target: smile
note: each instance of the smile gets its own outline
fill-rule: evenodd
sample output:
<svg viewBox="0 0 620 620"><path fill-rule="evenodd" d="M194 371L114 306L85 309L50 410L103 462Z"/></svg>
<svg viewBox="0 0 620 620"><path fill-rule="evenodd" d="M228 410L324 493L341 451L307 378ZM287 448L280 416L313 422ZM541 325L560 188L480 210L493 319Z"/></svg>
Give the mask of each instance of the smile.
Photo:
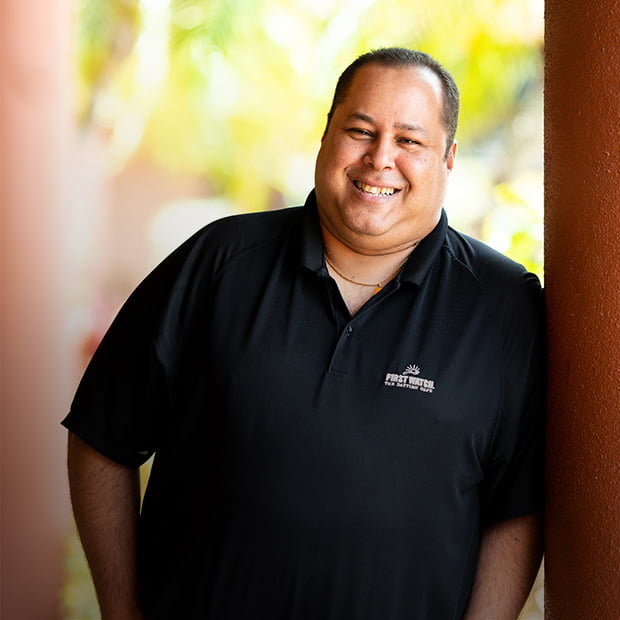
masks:
<svg viewBox="0 0 620 620"><path fill-rule="evenodd" d="M394 188L384 187L379 187L368 185L359 181L354 181L354 185L360 190L368 194L377 195L390 196L396 193L398 190Z"/></svg>

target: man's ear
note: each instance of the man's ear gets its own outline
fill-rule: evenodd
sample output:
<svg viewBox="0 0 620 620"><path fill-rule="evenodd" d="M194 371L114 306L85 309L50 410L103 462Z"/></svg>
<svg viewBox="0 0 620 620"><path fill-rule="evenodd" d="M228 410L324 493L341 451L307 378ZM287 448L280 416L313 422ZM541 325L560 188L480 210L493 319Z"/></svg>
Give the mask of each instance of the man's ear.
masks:
<svg viewBox="0 0 620 620"><path fill-rule="evenodd" d="M327 115L327 119L325 127L323 133L321 137L321 143L323 143L325 139L328 132L332 116L329 112Z"/></svg>
<svg viewBox="0 0 620 620"><path fill-rule="evenodd" d="M454 164L458 147L457 141L454 141L449 150L448 149L448 154L446 158L446 164L448 171L452 171Z"/></svg>

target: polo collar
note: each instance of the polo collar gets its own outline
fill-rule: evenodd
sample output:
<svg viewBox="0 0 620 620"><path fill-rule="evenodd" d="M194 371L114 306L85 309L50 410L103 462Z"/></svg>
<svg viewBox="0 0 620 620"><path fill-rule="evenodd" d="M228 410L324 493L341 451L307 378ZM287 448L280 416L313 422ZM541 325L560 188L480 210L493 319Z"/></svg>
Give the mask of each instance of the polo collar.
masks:
<svg viewBox="0 0 620 620"><path fill-rule="evenodd" d="M327 274L324 258L324 248L319 219L316 201L315 191L313 189L306 200L303 210L303 214L301 236L301 261L303 266L314 272Z"/></svg>
<svg viewBox="0 0 620 620"><path fill-rule="evenodd" d="M401 282L407 282L420 287L430 269L444 242L448 228L448 221L446 211L442 209L438 224L427 236L422 239L407 261L404 268L399 277ZM324 258L324 247L321 232L317 207L315 191L311 191L304 205L301 235L301 262L303 266L312 271L324 276L328 275Z"/></svg>
<svg viewBox="0 0 620 620"><path fill-rule="evenodd" d="M409 257L401 274L401 282L409 282L421 287L424 280L431 268L444 243L448 229L448 221L446 212L442 208L439 221L433 230L425 237L420 241L418 245Z"/></svg>

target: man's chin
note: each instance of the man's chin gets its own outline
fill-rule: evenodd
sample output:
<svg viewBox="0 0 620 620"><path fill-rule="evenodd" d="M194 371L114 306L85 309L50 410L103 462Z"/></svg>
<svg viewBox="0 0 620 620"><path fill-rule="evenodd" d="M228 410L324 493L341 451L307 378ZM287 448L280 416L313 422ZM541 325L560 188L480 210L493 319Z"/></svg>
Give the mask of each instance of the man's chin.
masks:
<svg viewBox="0 0 620 620"><path fill-rule="evenodd" d="M382 219L376 218L349 218L344 221L345 225L349 232L357 236L372 238L378 238L389 233L391 228L390 224Z"/></svg>
<svg viewBox="0 0 620 620"><path fill-rule="evenodd" d="M357 226L345 229L341 238L349 247L363 253L373 254L378 253L391 252L393 248L395 241L390 233L390 227L364 226L365 227Z"/></svg>

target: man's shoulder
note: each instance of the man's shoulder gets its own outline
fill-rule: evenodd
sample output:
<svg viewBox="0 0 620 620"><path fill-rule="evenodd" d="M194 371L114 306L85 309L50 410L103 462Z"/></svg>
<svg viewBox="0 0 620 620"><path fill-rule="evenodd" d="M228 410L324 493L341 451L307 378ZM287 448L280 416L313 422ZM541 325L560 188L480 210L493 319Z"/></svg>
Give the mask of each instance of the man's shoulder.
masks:
<svg viewBox="0 0 620 620"><path fill-rule="evenodd" d="M184 264L220 265L234 257L263 248L279 246L295 230L303 216L303 207L290 207L272 211L247 213L230 215L213 221L203 227L183 243L174 254L178 254Z"/></svg>
<svg viewBox="0 0 620 620"><path fill-rule="evenodd" d="M512 259L480 240L449 227L445 239L444 246L452 258L457 261L477 279L485 288L491 286L498 287L511 286L515 283L530 280L538 282L538 277L529 272L523 265Z"/></svg>
<svg viewBox="0 0 620 620"><path fill-rule="evenodd" d="M485 309L489 322L489 327L493 324L501 326L500 331L505 334L514 334L516 329L524 336L535 333L544 323L545 312L544 296L540 281L537 275L527 270L524 266L479 240L450 228L444 242L444 250L458 267L462 274L467 274L467 278L457 277L455 281L460 288L465 281L470 291L472 286L478 290L480 307Z"/></svg>
<svg viewBox="0 0 620 620"><path fill-rule="evenodd" d="M232 215L213 221L196 234L200 237L209 237L209 241L232 242L240 245L258 243L284 235L302 218L303 207L289 207L277 210L237 214Z"/></svg>
<svg viewBox="0 0 620 620"><path fill-rule="evenodd" d="M258 257L269 255L269 246L275 253L302 217L303 207L292 207L275 211L240 214L227 216L213 221L201 228L187 239L153 269L138 288L149 287L154 290L169 291L170 287L192 289L197 286L208 283L210 276L234 259L246 256L251 262Z"/></svg>
<svg viewBox="0 0 620 620"><path fill-rule="evenodd" d="M478 239L449 228L444 243L444 249L461 270L468 274L470 282L474 281L492 316L520 316L524 318L535 315L542 316L544 305L543 291L538 276L526 269L523 265L508 257Z"/></svg>

